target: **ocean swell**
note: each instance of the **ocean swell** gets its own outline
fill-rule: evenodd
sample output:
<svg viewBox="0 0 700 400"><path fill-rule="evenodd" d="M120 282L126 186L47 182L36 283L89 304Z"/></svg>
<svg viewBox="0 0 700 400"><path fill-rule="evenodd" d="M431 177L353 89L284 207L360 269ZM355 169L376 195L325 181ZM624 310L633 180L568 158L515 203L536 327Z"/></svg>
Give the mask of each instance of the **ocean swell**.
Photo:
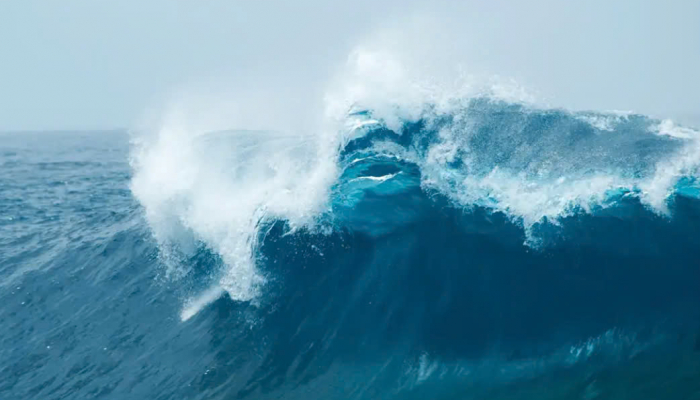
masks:
<svg viewBox="0 0 700 400"><path fill-rule="evenodd" d="M538 107L491 93L430 101L393 102L374 109L364 107L360 99L348 102L350 111L318 133L293 134L265 131L200 131L186 126L165 124L154 134L134 138L132 149L132 191L143 207L172 277L188 275L187 255L203 246L221 257L222 267L203 294L193 293L182 314L185 320L225 291L234 300L255 301L267 278L257 269L258 249L268 227L276 221L283 221L290 233L299 229L358 230L381 236L421 219L427 203L443 198L449 206L470 214L475 207L501 214L523 229L525 245L534 248L543 246L566 218L579 214L624 213L625 204L636 201L655 214L671 218L675 196L697 198L700 193L697 177L700 160L700 134L693 129L635 114L580 112ZM380 104L374 95L370 104Z"/></svg>

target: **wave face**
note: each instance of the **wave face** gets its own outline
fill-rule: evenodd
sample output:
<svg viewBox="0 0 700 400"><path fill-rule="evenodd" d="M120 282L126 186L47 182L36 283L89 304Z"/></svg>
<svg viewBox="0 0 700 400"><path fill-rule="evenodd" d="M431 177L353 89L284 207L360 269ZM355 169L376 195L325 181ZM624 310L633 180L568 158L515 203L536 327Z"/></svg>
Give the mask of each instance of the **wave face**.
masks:
<svg viewBox="0 0 700 400"><path fill-rule="evenodd" d="M282 398L425 399L516 398L521 399L692 398L700 393L700 262L699 136L697 130L636 114L577 112L539 107L490 92L441 98L432 95L408 96L380 88L398 101L380 100L355 86L351 101L340 101L319 133L289 134L266 131L207 131L171 122L149 135L44 133L0 137L0 156L8 178L1 180L0 269L2 273L0 347L0 398L130 398L253 399Z"/></svg>

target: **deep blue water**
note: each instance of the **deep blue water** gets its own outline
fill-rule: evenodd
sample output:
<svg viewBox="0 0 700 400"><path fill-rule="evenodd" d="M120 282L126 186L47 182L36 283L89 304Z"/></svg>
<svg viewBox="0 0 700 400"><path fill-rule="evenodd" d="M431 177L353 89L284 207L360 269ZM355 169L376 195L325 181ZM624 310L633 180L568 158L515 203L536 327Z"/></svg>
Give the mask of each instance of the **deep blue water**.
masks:
<svg viewBox="0 0 700 400"><path fill-rule="evenodd" d="M243 131L216 133L185 144L196 152L183 154L159 141L141 146L125 132L8 133L0 135L0 303L0 398L5 399L326 399L700 399L700 211L693 154L695 139L653 132L657 122L641 116L615 117L473 101L463 111L407 121L397 129L366 110L354 116L371 123L356 129L332 157L338 168L313 223L294 224L308 215L287 203L312 189L276 180L289 147L265 144L281 140ZM253 178L271 182L257 198L251 172L261 158L271 170ZM250 225L233 226L247 210L261 210ZM591 117L610 118L611 127L591 122ZM260 149L286 150L257 159ZM242 266L250 249L253 269ZM213 180L228 175L235 185ZM179 153L171 165L162 160Z"/></svg>

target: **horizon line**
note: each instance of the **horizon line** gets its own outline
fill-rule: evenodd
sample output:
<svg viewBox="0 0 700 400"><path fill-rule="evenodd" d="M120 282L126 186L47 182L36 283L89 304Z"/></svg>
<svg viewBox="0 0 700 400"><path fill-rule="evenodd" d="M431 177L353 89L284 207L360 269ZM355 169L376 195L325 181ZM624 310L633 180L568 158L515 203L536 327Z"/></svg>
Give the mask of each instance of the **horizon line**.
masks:
<svg viewBox="0 0 700 400"><path fill-rule="evenodd" d="M0 129L0 134L14 134L37 133L93 133L116 132L122 132L126 133L130 128L122 127L117 128L81 128L77 129L65 128L37 129Z"/></svg>

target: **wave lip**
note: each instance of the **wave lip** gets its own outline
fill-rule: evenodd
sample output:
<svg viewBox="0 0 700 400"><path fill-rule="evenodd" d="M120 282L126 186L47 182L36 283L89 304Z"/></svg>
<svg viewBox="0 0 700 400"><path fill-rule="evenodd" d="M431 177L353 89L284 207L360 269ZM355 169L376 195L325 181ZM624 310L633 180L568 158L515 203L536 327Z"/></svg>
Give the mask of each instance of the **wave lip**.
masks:
<svg viewBox="0 0 700 400"><path fill-rule="evenodd" d="M343 156L351 161L345 166L348 179L357 179L357 162L377 161L378 165L363 165L366 171L379 167L392 157L399 161L391 161L399 171L403 162L418 166L422 189L443 194L462 207L469 208L477 206L504 213L530 230L533 226L545 222L557 224L560 219L580 212L591 213L598 209L619 205L621 199L636 198L657 214L669 215L668 205L675 195L697 197L700 159L700 134L692 129L634 114L579 112L542 108L485 97L455 101L453 108L437 107L427 103L418 117L406 120L397 128L390 128L377 113L367 109L362 115L374 122L367 127L365 132L346 147Z"/></svg>

